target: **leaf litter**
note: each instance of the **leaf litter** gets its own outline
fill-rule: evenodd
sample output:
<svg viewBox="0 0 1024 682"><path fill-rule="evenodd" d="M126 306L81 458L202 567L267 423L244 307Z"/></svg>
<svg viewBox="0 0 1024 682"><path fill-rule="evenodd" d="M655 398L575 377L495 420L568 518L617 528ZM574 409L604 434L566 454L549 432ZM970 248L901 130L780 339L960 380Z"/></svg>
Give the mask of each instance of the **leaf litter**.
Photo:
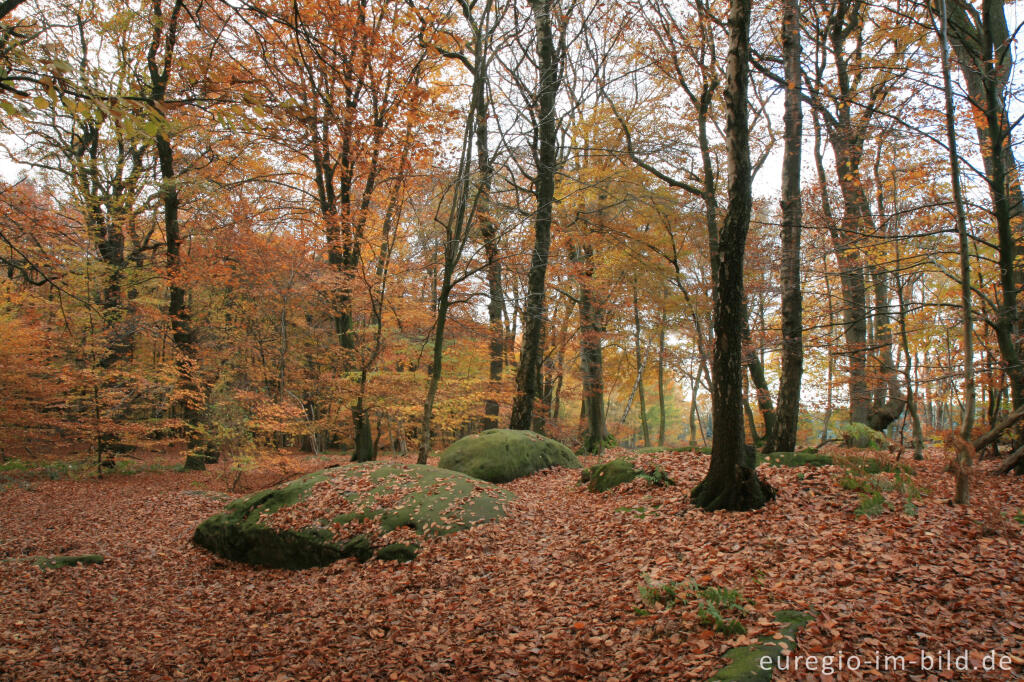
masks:
<svg viewBox="0 0 1024 682"><path fill-rule="evenodd" d="M588 493L573 470L546 471L502 486L516 493L506 518L427 541L412 563L340 561L324 568L295 571L261 569L225 561L191 545L191 532L200 521L221 509L222 500L195 491L227 492L227 476L216 468L190 476L162 471L100 480L41 481L0 491L0 679L451 679L596 680L705 679L723 665L722 652L780 629L772 614L781 608L813 611L817 617L798 636L796 655L903 655L909 661L902 679L1010 679L1024 664L1024 595L1018 569L1024 562L1018 518L1024 506L1024 489L1017 478L994 476L983 462L969 508L949 506L953 485L938 451L915 465L914 481L928 493L916 500L916 514L904 513L896 490L886 489L883 512L873 517L856 513L861 493L840 487L841 467L761 467L762 474L779 492L778 500L752 513L705 513L690 505L687 493L706 471L707 457L690 451L640 455L643 465L660 466L680 485L657 488L638 480L601 494ZM695 601L644 609L637 589L647 581L728 587L745 597L744 634L727 636L702 623ZM1011 657L1014 672L936 674L919 669L920 652L966 651L975 662L991 651ZM105 564L50 571L10 558L71 552L104 554ZM820 673L777 672L776 679L821 679ZM885 679L888 675L865 669L840 679ZM296 460L294 474L314 468L309 461Z"/></svg>

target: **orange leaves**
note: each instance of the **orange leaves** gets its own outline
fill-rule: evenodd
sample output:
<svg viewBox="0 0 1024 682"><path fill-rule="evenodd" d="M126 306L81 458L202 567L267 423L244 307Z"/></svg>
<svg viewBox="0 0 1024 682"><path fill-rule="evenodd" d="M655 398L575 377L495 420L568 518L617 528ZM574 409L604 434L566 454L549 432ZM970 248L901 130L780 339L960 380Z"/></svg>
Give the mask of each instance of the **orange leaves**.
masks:
<svg viewBox="0 0 1024 682"><path fill-rule="evenodd" d="M505 520L426 542L421 555L409 565L341 562L325 568L293 572L255 569L218 560L189 546L188 537L195 524L221 507L207 488L226 488L233 477L226 463L194 475L155 473L97 481L40 481L0 492L0 559L41 552L104 550L107 564L46 574L17 562L0 562L0 660L15 677L115 675L123 677L174 676L229 679L240 671L252 677L420 679L515 676L532 679L706 679L723 664L725 649L777 634L776 609L815 610L817 618L799 633L795 655L856 655L873 662L876 653L906 656L907 673L944 679L940 670L920 671L922 652L965 651L972 663L993 650L1016 666L1024 665L1022 594L1006 585L1024 558L1018 537L982 537L975 510L926 503L912 519L893 512L858 523L852 513L857 495L838 487L838 470L769 468L764 474L780 489L780 498L756 513L707 515L689 505L688 490L704 473L707 456L685 453L647 455L681 484L676 488L633 487L595 496L577 487L578 472L560 470L508 484L518 496ZM638 615L637 584L656 571L663 581L693 578L738 590L748 599L747 636L728 638L699 623L694 603ZM1016 481L984 474L978 497L1012 510L1024 507L1024 494ZM925 460L915 478L941 499L952 492L940 461ZM246 474L247 482L269 484L281 480L278 463ZM293 469L324 462L291 457ZM644 509L642 517L621 508Z"/></svg>

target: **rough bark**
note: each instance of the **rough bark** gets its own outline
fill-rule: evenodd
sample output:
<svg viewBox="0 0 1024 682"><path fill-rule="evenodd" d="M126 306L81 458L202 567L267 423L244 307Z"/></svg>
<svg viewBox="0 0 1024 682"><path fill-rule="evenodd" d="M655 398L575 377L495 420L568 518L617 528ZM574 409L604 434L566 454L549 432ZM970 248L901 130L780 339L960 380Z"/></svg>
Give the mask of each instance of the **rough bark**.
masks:
<svg viewBox="0 0 1024 682"><path fill-rule="evenodd" d="M554 0L530 0L536 28L536 44L539 72L538 92L536 167L535 185L536 211L534 223L534 239L523 316L523 337L516 377L516 393L510 417L510 429L530 429L538 389L545 304L546 274L550 248L557 147L557 122L555 116L555 105L559 82L557 59L555 51L551 13Z"/></svg>
<svg viewBox="0 0 1024 682"><path fill-rule="evenodd" d="M965 79L971 104L982 115L975 118L992 205L992 212L997 231L1000 295L993 325L1005 370L1009 378L1011 400L1015 408L1024 403L1024 365L1021 358L1017 283L1020 278L1017 260L1024 206L1020 181L1013 151L1006 101L1006 90L1012 69L1012 38L1008 32L1003 0L983 0L980 13L973 5L947 0L949 37ZM943 8L942 0L938 0L936 7L940 14Z"/></svg>
<svg viewBox="0 0 1024 682"><path fill-rule="evenodd" d="M575 258L581 265L579 297L581 364L583 393L581 414L584 424L582 440L584 452L598 454L603 449L607 432L605 423L602 338L603 326L603 317L598 301L594 295L592 281L594 270L592 247L584 246L575 250Z"/></svg>
<svg viewBox="0 0 1024 682"><path fill-rule="evenodd" d="M640 405L640 418L645 447L650 447L650 433L646 410L646 402L643 375L645 367L641 341L641 325L638 294L635 284L633 293L634 313L634 346L638 394Z"/></svg>
<svg viewBox="0 0 1024 682"><path fill-rule="evenodd" d="M659 335L657 376L658 388L659 418L659 424L657 441L658 447L665 446L666 426L665 378L664 376L665 356L666 328L666 319L664 307L660 318Z"/></svg>
<svg viewBox="0 0 1024 682"><path fill-rule="evenodd" d="M798 0L785 0L783 4L782 43L787 88L784 104L784 153L782 165L782 197L781 260L780 267L782 356L777 411L776 448L781 451L794 451L796 446L803 361L802 326L802 296L800 280L800 259L802 215L800 179L802 144L800 13Z"/></svg>
<svg viewBox="0 0 1024 682"><path fill-rule="evenodd" d="M750 0L730 0L729 19L729 49L726 80L726 142L729 165L729 205L719 236L718 260L712 265L717 271L717 294L714 305L715 344L713 353L712 394L714 427L711 460L707 475L691 492L692 502L705 509L749 510L762 506L775 495L773 489L757 477L752 454L745 449L742 403L742 330L746 311L743 302L743 260L751 210L751 170L749 154L749 126L747 116L747 87L749 76L749 40Z"/></svg>

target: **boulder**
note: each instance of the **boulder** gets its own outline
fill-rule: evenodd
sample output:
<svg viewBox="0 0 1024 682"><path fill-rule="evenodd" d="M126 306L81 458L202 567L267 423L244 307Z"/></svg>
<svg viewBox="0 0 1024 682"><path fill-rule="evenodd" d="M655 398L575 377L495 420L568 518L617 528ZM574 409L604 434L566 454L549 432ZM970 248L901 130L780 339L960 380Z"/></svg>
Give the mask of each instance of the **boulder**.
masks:
<svg viewBox="0 0 1024 682"><path fill-rule="evenodd" d="M879 432L864 424L853 422L840 426L838 430L844 445L855 448L879 450L885 449L888 443L888 439L883 433Z"/></svg>
<svg viewBox="0 0 1024 682"><path fill-rule="evenodd" d="M624 483L631 481L641 474L641 470L635 467L632 460L625 458L617 458L595 465L584 471L581 477L581 481L586 483L590 492L603 492Z"/></svg>
<svg viewBox="0 0 1024 682"><path fill-rule="evenodd" d="M194 532L193 542L227 559L275 568L299 569L326 565L349 555L363 562L371 558L408 560L414 557L421 537L444 535L504 516L506 503L514 496L509 492L459 473L423 465L368 462L333 467L298 478L288 483L235 500L226 506L225 511L202 522Z"/></svg>
<svg viewBox="0 0 1024 682"><path fill-rule="evenodd" d="M569 448L559 442L530 431L503 429L490 429L477 434L464 437L447 448L441 455L439 464L440 468L460 472L472 477L493 483L505 483L550 467L580 468L579 460Z"/></svg>

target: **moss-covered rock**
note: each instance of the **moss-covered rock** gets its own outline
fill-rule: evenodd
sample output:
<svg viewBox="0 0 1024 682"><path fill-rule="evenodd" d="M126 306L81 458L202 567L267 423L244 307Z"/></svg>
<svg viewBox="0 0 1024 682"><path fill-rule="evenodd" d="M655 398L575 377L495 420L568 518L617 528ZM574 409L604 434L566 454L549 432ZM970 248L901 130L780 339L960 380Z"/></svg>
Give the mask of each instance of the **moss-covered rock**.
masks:
<svg viewBox="0 0 1024 682"><path fill-rule="evenodd" d="M349 555L363 561L373 558L408 560L415 556L417 545L392 535L432 536L443 535L503 516L511 493L458 473L429 466L370 463L355 463L329 468L231 502L222 513L205 520L196 530L192 541L225 558L269 567L298 569L326 565Z"/></svg>
<svg viewBox="0 0 1024 682"><path fill-rule="evenodd" d="M886 448L888 440L884 434L871 428L864 424L855 422L842 425L837 429L845 446L856 448L864 448L876 450L880 450Z"/></svg>
<svg viewBox="0 0 1024 682"><path fill-rule="evenodd" d="M504 429L490 429L477 434L464 437L447 448L441 455L439 464L441 468L460 472L478 479L494 483L505 483L534 473L540 470L557 466L572 468L580 468L579 460L569 448L558 442L531 431Z"/></svg>
<svg viewBox="0 0 1024 682"><path fill-rule="evenodd" d="M587 483L588 490L592 492L604 492L621 484L631 481L642 474L641 470L635 467L634 462L627 458L617 458L593 466L584 471L581 477L581 481Z"/></svg>

